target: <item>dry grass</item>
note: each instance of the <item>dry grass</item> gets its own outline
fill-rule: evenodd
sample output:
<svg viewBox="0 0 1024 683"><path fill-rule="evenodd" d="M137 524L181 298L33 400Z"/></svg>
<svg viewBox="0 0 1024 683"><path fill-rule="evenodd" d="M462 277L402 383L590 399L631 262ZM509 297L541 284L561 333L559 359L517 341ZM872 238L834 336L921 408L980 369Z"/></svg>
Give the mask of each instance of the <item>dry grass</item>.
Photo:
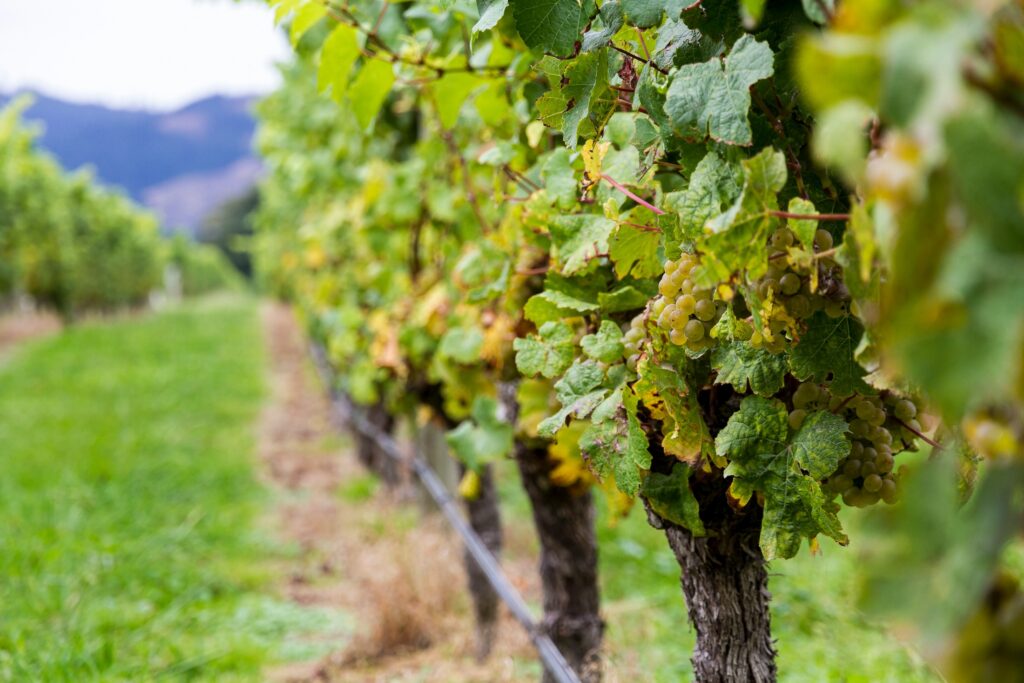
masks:
<svg viewBox="0 0 1024 683"><path fill-rule="evenodd" d="M474 633L460 546L436 515L426 515L382 491L355 497L338 493L368 480L346 447L338 448L326 401L309 365L300 334L287 308L267 308L264 318L272 365L273 398L262 419L261 448L266 477L286 494L273 522L282 537L300 546L302 555L288 567L282 591L295 602L344 610L356 616L357 630L345 641L339 637L337 650L320 661L291 664L268 673L271 680L296 682L311 681L535 681L540 670L527 637L507 614L503 614L493 655L483 664L474 660ZM514 582L532 598L538 594L533 554L504 563ZM536 542L515 533L511 544L519 548L535 547Z"/></svg>

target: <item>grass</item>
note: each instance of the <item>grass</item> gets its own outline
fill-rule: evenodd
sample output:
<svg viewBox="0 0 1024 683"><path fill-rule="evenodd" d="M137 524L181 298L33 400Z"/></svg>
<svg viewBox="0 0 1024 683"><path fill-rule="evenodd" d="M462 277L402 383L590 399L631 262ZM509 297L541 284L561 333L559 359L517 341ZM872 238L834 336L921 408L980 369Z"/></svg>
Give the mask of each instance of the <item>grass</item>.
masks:
<svg viewBox="0 0 1024 683"><path fill-rule="evenodd" d="M267 495L255 479L253 425L265 394L263 353L255 303L245 299L221 299L142 318L82 326L24 348L0 370L0 681L255 680L268 660L309 655L287 649L285 633L310 629L327 618L277 600L268 594L269 560L281 553L256 531Z"/></svg>
<svg viewBox="0 0 1024 683"><path fill-rule="evenodd" d="M772 624L778 652L779 680L788 683L935 683L941 679L926 667L919 657L890 636L880 624L870 622L855 608L855 594L859 578L855 548L843 548L825 541L820 554L812 557L805 548L797 558L771 564ZM649 527L639 506L628 517L611 524L606 505L598 493L598 530L603 609L607 624L605 649L617 681L640 679L657 683L693 679L689 660L696 636L687 620L679 578L679 568L662 534ZM512 463L501 463L502 503L509 524L529 519L529 507ZM858 541L856 514L847 514L843 521L855 545Z"/></svg>

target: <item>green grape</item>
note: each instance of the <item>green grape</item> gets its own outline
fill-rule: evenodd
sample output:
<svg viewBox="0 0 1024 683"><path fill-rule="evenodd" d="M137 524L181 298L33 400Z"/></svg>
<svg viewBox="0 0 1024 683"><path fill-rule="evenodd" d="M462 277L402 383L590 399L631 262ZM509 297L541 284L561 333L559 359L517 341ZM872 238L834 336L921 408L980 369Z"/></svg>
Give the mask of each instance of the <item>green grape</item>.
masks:
<svg viewBox="0 0 1024 683"><path fill-rule="evenodd" d="M672 343L678 345L682 345L686 343L687 339L682 329L672 329L669 333L669 338Z"/></svg>
<svg viewBox="0 0 1024 683"><path fill-rule="evenodd" d="M796 409L790 413L789 412L788 422L791 429L798 430L802 425L807 415L807 411L803 409Z"/></svg>
<svg viewBox="0 0 1024 683"><path fill-rule="evenodd" d="M782 227L776 230L771 236L770 241L772 246L783 248L791 246L794 241L794 234L787 228Z"/></svg>
<svg viewBox="0 0 1024 683"><path fill-rule="evenodd" d="M811 306L810 301L804 294L796 294L786 303L786 307L790 314L797 318L807 318L811 313Z"/></svg>
<svg viewBox="0 0 1024 683"><path fill-rule="evenodd" d="M878 472L882 474L886 474L892 471L894 466L894 458L891 454L885 455L880 454L875 462Z"/></svg>
<svg viewBox="0 0 1024 683"><path fill-rule="evenodd" d="M815 234L814 239L814 247L816 251L825 251L832 248L834 242L831 233L823 229L818 229Z"/></svg>
<svg viewBox="0 0 1024 683"><path fill-rule="evenodd" d="M843 468L843 474L852 478L860 476L863 464L861 460L851 458L846 461L846 463Z"/></svg>
<svg viewBox="0 0 1024 683"><path fill-rule="evenodd" d="M772 293L778 291L778 281L772 278L765 277L761 282L759 286L759 294L763 299L767 299Z"/></svg>
<svg viewBox="0 0 1024 683"><path fill-rule="evenodd" d="M687 316L692 315L697 306L697 302L693 295L689 293L685 293L676 299L675 303L678 309L683 312Z"/></svg>
<svg viewBox="0 0 1024 683"><path fill-rule="evenodd" d="M705 322L712 320L715 316L717 312L717 308L712 300L706 299L702 299L696 303L695 312L698 319Z"/></svg>
<svg viewBox="0 0 1024 683"><path fill-rule="evenodd" d="M898 401L893 408L893 412L896 418L903 422L907 422L915 418L917 414L917 409L913 402L904 399Z"/></svg>
<svg viewBox="0 0 1024 683"><path fill-rule="evenodd" d="M863 457L865 460L872 461L877 457L878 453L876 449L872 447L865 447L863 450Z"/></svg>
<svg viewBox="0 0 1024 683"><path fill-rule="evenodd" d="M666 318L668 325L671 329L678 329L685 325L688 317L683 311L678 308L673 308Z"/></svg>
<svg viewBox="0 0 1024 683"><path fill-rule="evenodd" d="M834 491L840 493L854 486L853 479L844 474L834 475L830 481Z"/></svg>
<svg viewBox="0 0 1024 683"><path fill-rule="evenodd" d="M860 472L861 476L866 477L877 473L878 469L873 460L867 461L862 464Z"/></svg>
<svg viewBox="0 0 1024 683"><path fill-rule="evenodd" d="M793 273L787 273L779 279L779 286L783 294L788 295L794 295L800 290L801 282L800 277Z"/></svg>
<svg viewBox="0 0 1024 683"><path fill-rule="evenodd" d="M803 383L794 391L793 398L794 407L800 408L804 408L818 399L819 393L817 385L809 383Z"/></svg>
<svg viewBox="0 0 1024 683"><path fill-rule="evenodd" d="M851 446L850 457L862 458L864 449L863 443L859 441L854 441Z"/></svg>
<svg viewBox="0 0 1024 683"><path fill-rule="evenodd" d="M867 401L860 401L857 405L855 410L856 416L862 420L868 421L875 411L874 407Z"/></svg>
<svg viewBox="0 0 1024 683"><path fill-rule="evenodd" d="M877 474L870 474L864 478L863 487L867 492L874 493L879 492L883 486L883 479Z"/></svg>
<svg viewBox="0 0 1024 683"><path fill-rule="evenodd" d="M849 506L861 507L859 503L861 493L859 488L851 487L842 493L842 498L844 503Z"/></svg>
<svg viewBox="0 0 1024 683"><path fill-rule="evenodd" d="M683 333L686 339L692 342L696 342L702 340L705 334L705 329L702 323L698 320L692 319L688 321L683 329Z"/></svg>
<svg viewBox="0 0 1024 683"><path fill-rule="evenodd" d="M846 308L844 302L830 300L825 303L824 309L827 315L832 318L838 318L846 315Z"/></svg>
<svg viewBox="0 0 1024 683"><path fill-rule="evenodd" d="M864 420L856 419L849 423L849 429L851 434L858 438L866 438L869 425Z"/></svg>
<svg viewBox="0 0 1024 683"><path fill-rule="evenodd" d="M885 501L888 504L892 504L898 501L898 488L896 482L891 478L888 477L883 480L880 492L881 499Z"/></svg>

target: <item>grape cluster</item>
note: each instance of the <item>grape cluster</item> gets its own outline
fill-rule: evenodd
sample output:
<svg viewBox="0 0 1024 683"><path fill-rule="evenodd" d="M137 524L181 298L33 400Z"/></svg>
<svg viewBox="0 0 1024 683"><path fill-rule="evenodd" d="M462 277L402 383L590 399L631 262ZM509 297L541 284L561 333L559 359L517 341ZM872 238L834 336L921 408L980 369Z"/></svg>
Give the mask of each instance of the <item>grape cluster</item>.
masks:
<svg viewBox="0 0 1024 683"><path fill-rule="evenodd" d="M640 357L641 350L641 346L646 335L644 328L644 314L636 315L631 321L630 327L623 336L624 356L629 369L635 371Z"/></svg>
<svg viewBox="0 0 1024 683"><path fill-rule="evenodd" d="M794 392L792 398L793 409L788 416L791 429L799 429L807 415L814 410L828 410L842 416L848 421L852 444L848 457L841 461L836 471L823 484L827 491L841 496L844 503L851 506L862 507L874 504L881 500L890 504L898 500L898 479L894 470L896 453L915 447L915 431L921 431L917 418L917 406L911 401L891 393L884 392L877 396L854 395L846 397L835 396L824 387L813 383L802 383Z"/></svg>
<svg viewBox="0 0 1024 683"><path fill-rule="evenodd" d="M834 318L847 314L848 295L843 287L837 285L839 269L834 260L823 255L812 264L801 263L788 252L796 239L794 234L788 227L780 227L771 236L768 243L768 267L765 275L753 283L754 290L763 303L762 309L763 329L752 334L751 345L777 353L784 351L787 344L786 331L794 331L797 321L808 318L821 309ZM833 238L827 230L819 229L815 234L813 247L816 254L823 254L833 247ZM811 268L818 270L819 289L812 291Z"/></svg>
<svg viewBox="0 0 1024 683"><path fill-rule="evenodd" d="M677 261L666 261L664 274L659 283L659 297L654 300L651 309L652 316L657 322L658 327L665 331L673 344L684 346L692 353L700 353L715 345L710 333L726 308L724 301L716 300L714 288L698 288L690 278L693 269L699 265L699 259L695 256L684 253Z"/></svg>

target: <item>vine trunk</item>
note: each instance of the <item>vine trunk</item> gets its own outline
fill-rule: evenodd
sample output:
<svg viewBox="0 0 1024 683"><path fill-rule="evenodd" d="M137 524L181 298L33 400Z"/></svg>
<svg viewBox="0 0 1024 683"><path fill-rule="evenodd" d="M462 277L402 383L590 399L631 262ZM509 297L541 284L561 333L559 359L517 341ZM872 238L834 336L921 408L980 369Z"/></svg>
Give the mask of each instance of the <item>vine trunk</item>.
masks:
<svg viewBox="0 0 1024 683"><path fill-rule="evenodd" d="M698 636L691 659L696 683L774 683L777 674L770 622L768 579L765 560L759 546L761 509L753 502L754 510L740 515L724 505L712 515L705 514L703 505L701 517L708 532L707 536L696 536L688 530L660 517L648 507L648 522L655 528L663 531L682 571L681 582L690 620Z"/></svg>

